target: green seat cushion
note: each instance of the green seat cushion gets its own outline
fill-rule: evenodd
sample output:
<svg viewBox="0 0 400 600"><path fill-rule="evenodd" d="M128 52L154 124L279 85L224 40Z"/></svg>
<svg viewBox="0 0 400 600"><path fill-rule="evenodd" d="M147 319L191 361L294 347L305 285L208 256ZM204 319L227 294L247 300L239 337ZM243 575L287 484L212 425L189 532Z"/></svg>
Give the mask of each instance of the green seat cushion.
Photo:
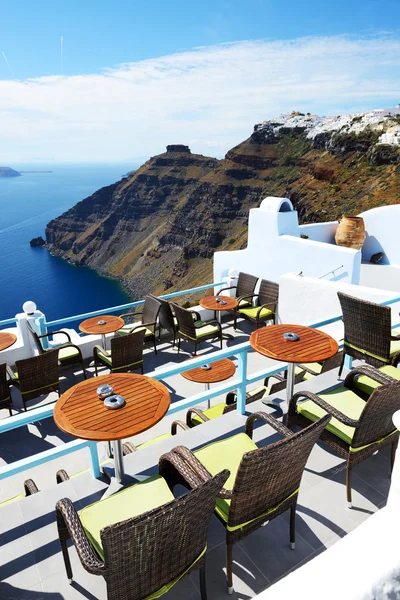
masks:
<svg viewBox="0 0 400 600"><path fill-rule="evenodd" d="M354 385L356 387L368 395L372 393L374 389L382 385L373 379L367 376L361 376L355 380ZM393 366L390 365L386 365L378 369L379 371L392 377L393 379L400 380L400 370Z"/></svg>
<svg viewBox="0 0 400 600"><path fill-rule="evenodd" d="M108 365L111 367L112 365L111 351L109 351L110 355L110 356L104 354L99 352L98 355L98 357Z"/></svg>
<svg viewBox="0 0 400 600"><path fill-rule="evenodd" d="M260 307L256 306L257 307L239 308L239 312L240 314L253 319L256 319L258 311ZM263 319L270 316L273 316L275 313L271 310L267 308L263 308L260 313L259 318L258 316L259 319Z"/></svg>
<svg viewBox="0 0 400 600"><path fill-rule="evenodd" d="M319 394L320 398L332 406L351 419L358 420L366 404L365 400L361 399L358 395L342 386L334 389L323 394ZM354 434L355 428L346 425L337 420L336 418L332 417L326 428L329 431L350 445L351 445ZM311 400L307 400L297 404L297 412L312 421L317 421L322 417L326 415L326 411L320 407Z"/></svg>
<svg viewBox="0 0 400 600"><path fill-rule="evenodd" d="M240 300L238 307L242 308L247 307L252 305L251 301L247 300Z"/></svg>
<svg viewBox="0 0 400 600"><path fill-rule="evenodd" d="M4 501L0 502L0 507L3 507L16 501L18 501L26 497L24 493L22 493Z"/></svg>
<svg viewBox="0 0 400 600"><path fill-rule="evenodd" d="M222 470L227 468L230 472L230 476L224 486L225 489L232 490L235 482L237 472L244 454L257 449L256 445L245 433L241 433L226 439L212 443L198 450L194 453L200 461L213 476ZM224 521L228 521L230 501L218 497L216 505L216 511Z"/></svg>
<svg viewBox="0 0 400 600"><path fill-rule="evenodd" d="M306 363L308 364L304 365L317 374L320 374L322 370L322 366L324 366L320 363ZM306 372L305 373L303 377L303 380L307 380L311 379L316 376L310 373ZM295 367L295 373L296 375L305 370L303 368L302 370L302 365L299 365Z"/></svg>
<svg viewBox="0 0 400 600"><path fill-rule="evenodd" d="M219 335L219 328L216 326L210 324L199 328L195 328L196 338L200 339L207 336L215 335Z"/></svg>
<svg viewBox="0 0 400 600"><path fill-rule="evenodd" d="M223 415L225 407L228 406L223 402L211 407L210 408L203 411L203 412L210 420ZM191 419L191 423L194 425L198 425L203 423L204 422L201 418L194 414Z"/></svg>
<svg viewBox="0 0 400 600"><path fill-rule="evenodd" d="M72 347L66 347L64 348L62 347L58 349L58 360L61 360L60 361L69 359L80 356L79 355L79 350Z"/></svg>
<svg viewBox="0 0 400 600"><path fill-rule="evenodd" d="M397 352L400 351L400 338L399 341L391 341L390 348L390 356L391 356ZM400 330L398 329L393 329L392 331L392 335L400 335Z"/></svg>
<svg viewBox="0 0 400 600"><path fill-rule="evenodd" d="M152 439L142 443L137 446L138 449L141 449L157 443L162 440L172 437L172 433L166 433L158 436Z"/></svg>
<svg viewBox="0 0 400 600"><path fill-rule="evenodd" d="M140 515L174 500L174 497L167 484L163 478L158 475L150 478L129 488L86 507L80 513L80 520L88 538L100 557L104 560L104 556L101 541L101 530L105 527Z"/></svg>
<svg viewBox="0 0 400 600"><path fill-rule="evenodd" d="M145 337L152 336L154 335L153 331L150 329L146 327L141 327L137 323L135 324L127 324L117 331L117 335L126 335L132 332L132 331L135 327L135 332L142 331L144 328L146 331Z"/></svg>

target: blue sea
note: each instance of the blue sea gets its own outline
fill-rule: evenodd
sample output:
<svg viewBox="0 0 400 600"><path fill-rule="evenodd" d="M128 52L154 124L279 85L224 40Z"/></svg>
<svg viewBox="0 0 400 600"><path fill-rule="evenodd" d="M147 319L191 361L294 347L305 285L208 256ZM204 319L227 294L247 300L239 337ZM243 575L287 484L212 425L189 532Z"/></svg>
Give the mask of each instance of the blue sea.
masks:
<svg viewBox="0 0 400 600"><path fill-rule="evenodd" d="M100 276L93 269L72 266L61 258L53 257L45 248L31 248L29 243L32 238L44 234L46 224L95 191L120 179L122 175L135 167L126 163L122 165L75 166L71 165L8 165L19 171L48 170L52 173L27 173L15 178L0 178L0 320L14 317L16 313L22 312L22 304L27 300L33 300L39 309L45 313L47 321L129 302L129 297L116 281Z"/></svg>

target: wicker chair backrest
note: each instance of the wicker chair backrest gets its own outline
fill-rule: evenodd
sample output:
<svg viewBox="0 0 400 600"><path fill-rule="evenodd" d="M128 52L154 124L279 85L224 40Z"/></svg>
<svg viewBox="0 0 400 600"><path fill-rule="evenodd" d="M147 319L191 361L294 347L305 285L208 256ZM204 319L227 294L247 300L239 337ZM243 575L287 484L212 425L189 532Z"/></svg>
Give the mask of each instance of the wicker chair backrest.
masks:
<svg viewBox="0 0 400 600"><path fill-rule="evenodd" d="M18 373L19 385L20 391L25 401L35 398L43 394L47 394L53 389L58 388L59 384L58 350L54 349L30 358L16 361L16 368Z"/></svg>
<svg viewBox="0 0 400 600"><path fill-rule="evenodd" d="M143 307L142 318L142 323L153 323L157 321L160 312L161 304L159 300L155 297L151 295L147 295L145 298ZM155 330L155 325L153 325L148 328L154 332Z"/></svg>
<svg viewBox="0 0 400 600"><path fill-rule="evenodd" d="M378 367L388 363L390 358L391 314L391 308L363 300L338 292L339 299L343 313L345 352L354 358L364 359L369 364Z"/></svg>
<svg viewBox="0 0 400 600"><path fill-rule="evenodd" d="M217 496L228 476L228 471L224 470L200 487L161 507L137 517L102 529L101 536L105 560L108 600L126 599L137 600L145 598L158 590L178 576L183 574L201 554L206 548L208 525L215 507Z"/></svg>
<svg viewBox="0 0 400 600"><path fill-rule="evenodd" d="M262 279L260 285L258 299L258 304L261 305L274 302L277 303L278 301L279 289L279 284L274 282Z"/></svg>
<svg viewBox="0 0 400 600"><path fill-rule="evenodd" d="M245 297L253 294L258 280L258 277L242 272L240 272L238 277L236 291L236 297Z"/></svg>
<svg viewBox="0 0 400 600"><path fill-rule="evenodd" d="M7 379L7 365L6 363L2 363L1 365L0 363L0 401L3 400L10 398L10 390L9 385Z"/></svg>
<svg viewBox="0 0 400 600"><path fill-rule="evenodd" d="M174 320L172 312L171 307L168 301L158 298L157 299L160 303L159 321L160 327L168 331L173 334L175 330Z"/></svg>
<svg viewBox="0 0 400 600"><path fill-rule="evenodd" d="M178 329L183 335L188 337L192 339L196 339L196 332L193 319L191 312L185 309L174 303L172 303L173 308L178 322Z"/></svg>
<svg viewBox="0 0 400 600"><path fill-rule="evenodd" d="M138 367L143 360L143 350L146 331L143 328L142 330L136 331L123 336L118 336L111 338L111 347L112 369L121 369L138 363Z"/></svg>
<svg viewBox="0 0 400 600"><path fill-rule="evenodd" d="M243 457L236 476L229 514L229 526L236 526L261 516L284 500L298 489L307 460L315 443L320 436L327 423L329 416L325 416L317 422L296 433L265 447L246 453ZM265 520L269 520L266 515Z"/></svg>
<svg viewBox="0 0 400 600"><path fill-rule="evenodd" d="M380 440L392 432L396 430L392 419L394 412L400 409L400 382L390 384L382 385L375 389L369 398L359 420L359 424L355 430L352 442L352 447L357 448Z"/></svg>
<svg viewBox="0 0 400 600"><path fill-rule="evenodd" d="M27 321L27 324L28 330L33 340L37 350L38 350L39 354L44 354L46 350L44 350L40 339L37 333Z"/></svg>

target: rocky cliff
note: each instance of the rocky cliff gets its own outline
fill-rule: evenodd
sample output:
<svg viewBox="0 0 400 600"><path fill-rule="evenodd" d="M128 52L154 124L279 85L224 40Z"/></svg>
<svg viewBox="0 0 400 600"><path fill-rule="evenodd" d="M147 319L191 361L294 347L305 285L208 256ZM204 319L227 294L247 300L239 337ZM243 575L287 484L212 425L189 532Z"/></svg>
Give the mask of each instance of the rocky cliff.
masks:
<svg viewBox="0 0 400 600"><path fill-rule="evenodd" d="M11 177L16 177L21 176L21 173L9 167L1 167L0 165L0 177L8 178Z"/></svg>
<svg viewBox="0 0 400 600"><path fill-rule="evenodd" d="M256 126L248 139L230 150L222 160L191 153L187 146L173 145L167 147L167 152L154 157L121 181L99 190L47 225L46 244L50 251L78 265L87 265L123 281L133 298L141 297L150 290L156 293L203 284L212 280L212 257L215 250L240 248L246 246L248 211L268 195L287 196L292 200L302 222L337 219L344 213L354 214L381 204L400 203L400 149L395 138L400 127L399 117L395 115L356 115L323 120L316 116L293 113Z"/></svg>

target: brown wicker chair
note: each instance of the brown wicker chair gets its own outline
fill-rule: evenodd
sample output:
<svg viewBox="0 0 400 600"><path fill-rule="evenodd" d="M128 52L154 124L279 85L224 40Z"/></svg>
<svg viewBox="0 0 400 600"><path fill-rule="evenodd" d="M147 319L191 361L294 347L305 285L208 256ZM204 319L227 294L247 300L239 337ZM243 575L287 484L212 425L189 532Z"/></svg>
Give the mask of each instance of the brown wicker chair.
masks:
<svg viewBox="0 0 400 600"><path fill-rule="evenodd" d="M161 337L161 330L164 329L170 333L173 337L173 347L175 346L177 333L178 333L178 322L172 311L171 306L169 302L161 298L157 298L161 305L159 316L159 341ZM190 310L192 317L194 321L200 321L200 314L196 311Z"/></svg>
<svg viewBox="0 0 400 600"><path fill-rule="evenodd" d="M342 352L338 352L332 357L320 363L298 364L296 367L296 373L303 371L304 375L302 380L307 380L335 369L340 367L343 359Z"/></svg>
<svg viewBox="0 0 400 600"><path fill-rule="evenodd" d="M16 372L17 381L13 384L19 387L22 398L24 409L26 411L26 402L42 395L50 393L52 391L57 391L60 397L59 365L58 354L58 349L54 349L30 358L16 361L17 374Z"/></svg>
<svg viewBox="0 0 400 600"><path fill-rule="evenodd" d="M213 443L198 450L194 454L187 448L179 446L160 458L159 467L160 473L177 483L183 483L194 489L208 480L223 467L230 471L230 476L217 501L215 513L226 529L227 559L227 583L230 594L233 590L232 573L232 553L233 545L277 516L290 509L290 540L292 549L295 544L295 521L297 501L300 483L305 466L312 449L330 418L327 416L298 433L294 433L267 413L257 411L246 420L246 432ZM252 442L253 424L257 418L264 421L285 438L265 447L259 448Z"/></svg>
<svg viewBox="0 0 400 600"><path fill-rule="evenodd" d="M400 336L393 335L391 327L391 308L363 300L338 292L339 300L342 308L344 328L344 343L342 363L339 372L340 376L344 364L345 354L355 359L363 359L367 364L377 367L389 364L396 366L400 360Z"/></svg>
<svg viewBox="0 0 400 600"><path fill-rule="evenodd" d="M234 328L236 329L238 318L244 318L255 324L257 328L269 321L275 323L276 310L278 302L279 290L279 284L268 280L262 279L260 285L257 302L257 306L247 306L243 307L239 305L234 314Z"/></svg>
<svg viewBox="0 0 400 600"><path fill-rule="evenodd" d="M196 569L200 569L200 581L201 599L206 600L205 558L208 525L214 509L217 497L229 474L226 469L196 489L177 499L174 498L165 480L159 476L151 478L87 507L78 515L70 499L66 498L57 502L56 509L58 532L68 579L72 580L73 575L68 552L67 540L72 539L83 567L91 574L103 576L106 582L108 600L142 600L156 593L161 596L185 575ZM88 521L93 510L102 511L100 521L105 524L90 537L83 527L82 522L88 527ZM142 495L140 505L136 501L139 489Z"/></svg>
<svg viewBox="0 0 400 600"><path fill-rule="evenodd" d="M217 295L220 295L222 292L233 289L236 289L236 293L235 296L238 301L239 306L243 307L251 305L253 297L257 295L254 292L258 279L259 278L252 275L246 273L240 272L238 278L236 286L232 286L220 289Z"/></svg>
<svg viewBox="0 0 400 600"><path fill-rule="evenodd" d="M222 350L222 332L221 325L217 321L205 323L201 321L197 322L193 321L192 312L179 306L175 303L171 303L178 322L178 352L180 351L181 337L195 346L194 355L197 353L197 345L203 341L210 339L217 338L220 340L221 348Z"/></svg>
<svg viewBox="0 0 400 600"><path fill-rule="evenodd" d="M94 346L93 351L95 371L95 375L98 376L98 366L105 366L109 368L112 373L126 372L135 369L140 369L143 375L143 350L146 332L144 328L139 330L134 330L130 333L120 337L111 338L111 350L107 351L98 345Z"/></svg>
<svg viewBox="0 0 400 600"><path fill-rule="evenodd" d="M134 331L138 331L142 329L145 331L145 341L152 341L154 346L155 353L157 354L156 337L156 331L157 321L161 307L161 302L155 296L147 295L144 300L143 310L124 314L121 315L122 318L127 318L129 319L141 316L141 323L126 323L121 329L116 332L118 336L123 336Z"/></svg>
<svg viewBox="0 0 400 600"><path fill-rule="evenodd" d="M187 411L186 418L186 422L189 427L193 427L213 419L227 413L237 409L237 391L227 393L225 402L217 404L203 411L197 408L191 408ZM286 388L286 379L275 374L272 378L280 380L269 386L269 376L264 381L263 386L254 389L246 393L246 406L251 403L264 398L266 402L268 396L271 396ZM295 384L299 383L303 380L304 372L300 372L295 377Z"/></svg>
<svg viewBox="0 0 400 600"><path fill-rule="evenodd" d="M351 474L352 468L387 445L391 445L391 462L392 468L399 435L391 420L395 411L400 409L400 383L387 375L368 365L363 365L352 370L347 376L344 382L344 386L339 386L322 394L318 395L305 391L295 393L289 404L287 423L288 427L299 426L304 428L324 414L330 414L333 418L321 435L321 440L330 446L347 461L346 486L348 507L352 506ZM380 384L366 400L361 397L356 383L358 378L365 376ZM297 400L306 400L298 405Z"/></svg>
<svg viewBox="0 0 400 600"><path fill-rule="evenodd" d="M0 409L8 409L11 417L12 415L12 400L11 393L10 389L11 385L19 385L12 371L9 366L5 363L0 363Z"/></svg>
<svg viewBox="0 0 400 600"><path fill-rule="evenodd" d="M39 354L43 354L56 349L58 352L58 358L60 366L64 367L73 365L78 363L81 365L84 378L86 380L86 374L83 357L81 350L78 346L72 343L70 336L66 331L53 331L55 332L40 335L33 329L29 323L27 323L28 329ZM61 334L67 337L67 342L52 347L47 349L42 347L41 339L54 336L56 334Z"/></svg>

